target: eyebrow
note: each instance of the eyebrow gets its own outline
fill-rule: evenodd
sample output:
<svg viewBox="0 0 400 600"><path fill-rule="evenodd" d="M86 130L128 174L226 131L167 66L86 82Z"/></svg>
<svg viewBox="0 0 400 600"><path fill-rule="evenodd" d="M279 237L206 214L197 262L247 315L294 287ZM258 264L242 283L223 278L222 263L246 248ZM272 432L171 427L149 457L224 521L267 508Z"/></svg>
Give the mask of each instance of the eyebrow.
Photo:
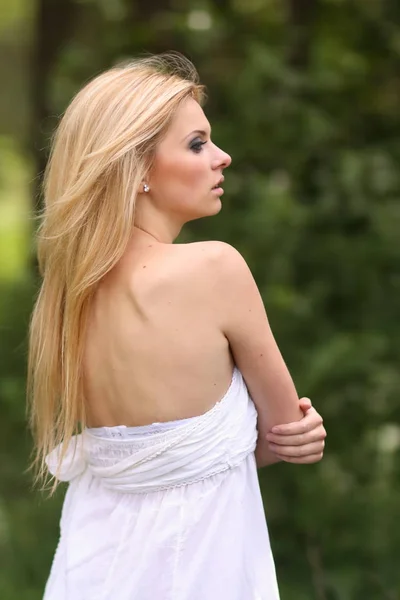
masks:
<svg viewBox="0 0 400 600"><path fill-rule="evenodd" d="M185 140L192 135L196 133L205 136L207 136L207 132L204 130L194 130L186 136L185 137L183 141ZM211 128L210 130L210 136L211 134Z"/></svg>

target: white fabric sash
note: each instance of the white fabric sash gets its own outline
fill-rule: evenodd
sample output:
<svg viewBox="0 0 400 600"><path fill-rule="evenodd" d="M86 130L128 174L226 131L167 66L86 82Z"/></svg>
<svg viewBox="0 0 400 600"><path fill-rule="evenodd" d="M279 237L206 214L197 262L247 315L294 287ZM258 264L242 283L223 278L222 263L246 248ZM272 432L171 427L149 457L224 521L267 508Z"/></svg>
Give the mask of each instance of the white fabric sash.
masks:
<svg viewBox="0 0 400 600"><path fill-rule="evenodd" d="M195 482L226 470L237 465L255 449L257 438L257 413L240 372L235 368L230 386L224 397L213 408L202 415L188 419L170 430L120 439L96 436L87 428L81 435L73 436L59 470L58 461L61 450L59 446L50 453L46 460L49 471L61 481L70 481L86 472L100 479L105 488L121 492L132 493L156 491Z"/></svg>

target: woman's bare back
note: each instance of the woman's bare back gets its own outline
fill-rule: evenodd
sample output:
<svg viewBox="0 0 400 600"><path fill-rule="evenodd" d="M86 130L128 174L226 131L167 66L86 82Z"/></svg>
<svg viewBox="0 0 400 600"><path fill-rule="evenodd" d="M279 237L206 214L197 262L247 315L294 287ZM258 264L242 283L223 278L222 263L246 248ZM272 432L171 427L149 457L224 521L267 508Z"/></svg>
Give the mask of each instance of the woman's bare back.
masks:
<svg viewBox="0 0 400 600"><path fill-rule="evenodd" d="M88 325L84 363L84 378L88 426L140 425L185 418L201 414L210 409L224 394L229 385L232 374L233 364L228 342L218 325L212 291L207 283L207 271L204 264L207 260L207 242L176 245L153 242L146 239L131 245L120 262L101 283L94 300Z"/></svg>

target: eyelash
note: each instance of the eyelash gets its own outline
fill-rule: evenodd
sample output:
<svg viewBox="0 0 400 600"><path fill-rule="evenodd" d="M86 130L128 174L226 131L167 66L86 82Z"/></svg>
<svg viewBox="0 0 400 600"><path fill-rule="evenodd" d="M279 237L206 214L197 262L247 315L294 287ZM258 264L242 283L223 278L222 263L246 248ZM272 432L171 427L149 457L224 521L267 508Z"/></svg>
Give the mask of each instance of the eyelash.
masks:
<svg viewBox="0 0 400 600"><path fill-rule="evenodd" d="M193 143L192 143L190 147L190 149L196 153L200 153L202 149L201 147L208 142L204 141L197 141Z"/></svg>

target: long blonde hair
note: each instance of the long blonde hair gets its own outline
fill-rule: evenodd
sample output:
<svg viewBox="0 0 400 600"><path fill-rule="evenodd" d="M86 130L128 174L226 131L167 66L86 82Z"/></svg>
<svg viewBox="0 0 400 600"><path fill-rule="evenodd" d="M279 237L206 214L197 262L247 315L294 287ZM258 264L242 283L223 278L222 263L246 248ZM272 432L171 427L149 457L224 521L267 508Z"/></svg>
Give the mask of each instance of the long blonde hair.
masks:
<svg viewBox="0 0 400 600"><path fill-rule="evenodd" d="M47 478L46 455L61 443L60 464L72 436L85 426L85 406L83 388L82 365L87 317L97 285L122 257L133 231L136 196L151 167L155 149L181 102L190 96L201 103L204 96L203 86L199 85L197 72L191 62L175 52L142 58L112 68L93 79L75 96L62 118L54 137L44 179L44 207L38 232L38 258L40 273L43 279L32 315L29 334L28 387L28 403L35 444L34 466L37 480L44 482Z"/></svg>

